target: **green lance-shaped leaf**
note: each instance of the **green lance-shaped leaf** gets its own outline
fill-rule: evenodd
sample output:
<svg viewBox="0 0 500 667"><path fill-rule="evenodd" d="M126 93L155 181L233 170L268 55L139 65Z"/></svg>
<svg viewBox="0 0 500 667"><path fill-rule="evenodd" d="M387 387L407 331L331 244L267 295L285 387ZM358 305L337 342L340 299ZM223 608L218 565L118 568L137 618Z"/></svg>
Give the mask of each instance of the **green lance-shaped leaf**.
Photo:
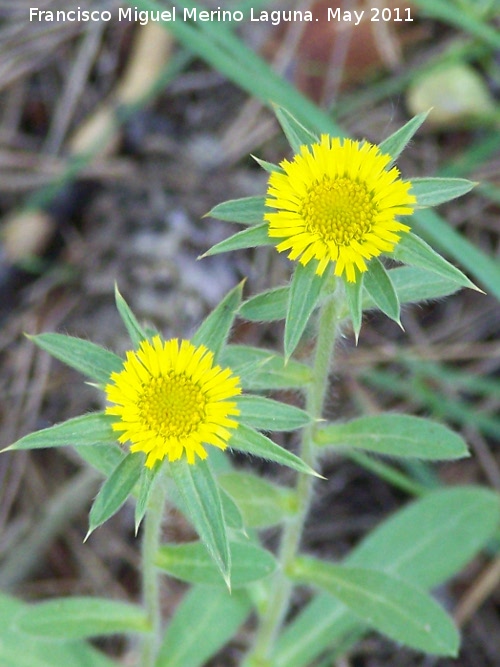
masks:
<svg viewBox="0 0 500 667"><path fill-rule="evenodd" d="M207 664L208 660L232 638L251 611L251 602L245 591L241 589L230 593L222 587L194 586L182 599L167 627L156 662L154 667L202 667Z"/></svg>
<svg viewBox="0 0 500 667"><path fill-rule="evenodd" d="M275 443L267 437L251 428L242 424L240 424L236 430L232 433L229 443L229 448L239 451L251 454L289 467L300 472L313 475L318 477L322 477L313 470L297 456Z"/></svg>
<svg viewBox="0 0 500 667"><path fill-rule="evenodd" d="M115 285L115 300L118 311L128 333L135 348L138 348L141 342L148 338L147 333L141 326L125 300L120 293L116 284Z"/></svg>
<svg viewBox="0 0 500 667"><path fill-rule="evenodd" d="M374 569L350 567L335 565L311 558L297 558L292 565L289 574L295 581L319 587L342 602L361 620L370 626L394 640L412 648L436 655L447 656L456 656L459 648L459 634L451 619L437 603L426 593L400 578Z"/></svg>
<svg viewBox="0 0 500 667"><path fill-rule="evenodd" d="M123 361L119 356L91 342L82 339L55 333L45 333L28 337L38 346L56 358L102 385L107 383L112 372L118 372L122 369Z"/></svg>
<svg viewBox="0 0 500 667"><path fill-rule="evenodd" d="M275 107L274 109L276 116L291 147L295 154L300 153L301 146L306 145L308 146L318 142L319 140L318 136L299 122L292 114L282 107Z"/></svg>
<svg viewBox="0 0 500 667"><path fill-rule="evenodd" d="M369 264L368 270L364 276L364 287L371 298L380 310L390 318L400 325L400 303L395 289L388 272L378 258L373 258Z"/></svg>
<svg viewBox="0 0 500 667"><path fill-rule="evenodd" d="M259 396L251 395L236 396L236 402L240 412L238 419L240 422L256 429L268 431L292 431L300 428L311 422L311 417L303 410L293 406L274 400Z"/></svg>
<svg viewBox="0 0 500 667"><path fill-rule="evenodd" d="M363 295L364 275L362 272L354 283L345 281L345 290L346 296L356 341L358 341L362 323L363 307Z"/></svg>
<svg viewBox="0 0 500 667"><path fill-rule="evenodd" d="M223 488L219 488L226 525L230 528L245 533L245 526L242 514L238 506L230 495Z"/></svg>
<svg viewBox="0 0 500 667"><path fill-rule="evenodd" d="M241 305L238 314L244 319L257 322L266 322L282 320L286 319L287 306L289 299L289 286L281 287L268 290L250 298Z"/></svg>
<svg viewBox="0 0 500 667"><path fill-rule="evenodd" d="M206 257L230 251L266 246L271 246L276 245L275 240L271 239L268 234L268 223L265 222L260 224L252 226L239 232L216 244L199 257L200 259Z"/></svg>
<svg viewBox="0 0 500 667"><path fill-rule="evenodd" d="M269 350L249 346L235 345L228 345L223 351L220 363L228 366L240 377L243 388L249 390L265 390L294 388L303 390L305 386L312 381L312 369L306 365L291 359L286 364L284 357Z"/></svg>
<svg viewBox="0 0 500 667"><path fill-rule="evenodd" d="M83 446L90 446L102 444L108 444L116 441L116 436L111 426L116 419L102 412L98 412L76 417L63 422L27 435L23 437L11 445L4 451L13 450L49 448L74 445Z"/></svg>
<svg viewBox="0 0 500 667"><path fill-rule="evenodd" d="M277 172L280 173L285 173L283 169L279 166L273 163L268 162L253 155L251 156L259 165L263 169L269 173Z"/></svg>
<svg viewBox="0 0 500 667"><path fill-rule="evenodd" d="M458 291L460 287L456 282L432 272L417 267L407 266L402 266L390 270L389 274L401 304L406 303L416 303L428 300L442 298ZM363 310L378 308L372 298L365 292L363 299Z"/></svg>
<svg viewBox="0 0 500 667"><path fill-rule="evenodd" d="M436 273L446 279L452 280L460 286L478 290L478 289L464 274L431 248L425 241L410 232L402 235L392 254L395 259L411 266L415 266Z"/></svg>
<svg viewBox="0 0 500 667"><path fill-rule="evenodd" d="M135 534L137 535L140 525L146 513L153 490L158 480L158 475L162 467L161 462L157 462L152 468L147 467L143 464L140 474L138 491L134 517L135 521Z"/></svg>
<svg viewBox="0 0 500 667"><path fill-rule="evenodd" d="M61 641L57 639L50 641L45 636L41 637L30 636L17 629L15 619L29 607L19 600L0 593L0 666L9 667L117 667L116 663L94 648L84 640Z"/></svg>
<svg viewBox="0 0 500 667"><path fill-rule="evenodd" d="M202 542L191 542L186 544L176 545L168 545L160 547L156 559L156 565L171 576L193 584L222 585L220 574ZM250 543L232 542L230 546L231 558L231 582L232 588L241 587L262 579L270 575L276 570L277 564L270 552L256 545Z"/></svg>
<svg viewBox="0 0 500 667"><path fill-rule="evenodd" d="M305 266L297 262L290 287L285 326L284 345L285 358L289 359L297 346L311 315L318 303L322 288L330 274L326 270L322 276L316 274L317 263L312 261Z"/></svg>
<svg viewBox="0 0 500 667"><path fill-rule="evenodd" d="M414 178L410 180L412 185L410 193L416 196L417 200L417 205L421 207L436 206L461 196L472 190L476 183L460 178Z"/></svg>
<svg viewBox="0 0 500 667"><path fill-rule="evenodd" d="M253 474L238 471L223 473L218 476L218 480L221 486L235 501L242 513L245 525L251 528L263 528L279 524L293 513L295 505L295 494L290 489L278 486Z"/></svg>
<svg viewBox="0 0 500 667"><path fill-rule="evenodd" d="M219 491L225 523L226 527L238 531L245 533L245 527L242 515L238 507L231 496L222 488L219 488ZM186 505L182 495L174 489L170 489L170 502L189 520L190 514L189 509ZM214 449L210 454L210 462L213 463L215 457L218 453L222 454L221 450Z"/></svg>
<svg viewBox="0 0 500 667"><path fill-rule="evenodd" d="M150 632L151 628L144 610L140 607L126 603L102 598L77 597L52 600L29 606L15 618L16 627L23 633L43 638L72 639L130 633L145 633Z"/></svg>
<svg viewBox="0 0 500 667"><path fill-rule="evenodd" d="M379 147L382 153L389 154L393 159L394 162L399 156L414 135L425 120L429 112L429 111L421 113L414 117L386 139L380 143Z"/></svg>
<svg viewBox="0 0 500 667"><path fill-rule="evenodd" d="M451 226L431 209L420 209L415 211L412 217L415 231L430 242L434 247L456 261L485 286L488 292L500 299L500 265L497 258L489 255L471 242L467 240L465 236ZM470 281L466 286L471 287ZM462 273L462 281L464 277Z"/></svg>
<svg viewBox="0 0 500 667"><path fill-rule="evenodd" d="M217 205L208 213L203 217L212 217L220 220L248 225L255 225L263 222L264 216L266 209L264 196L253 196L232 200L226 201Z"/></svg>
<svg viewBox="0 0 500 667"><path fill-rule="evenodd" d="M184 457L179 460L170 462L169 469L185 508L194 527L206 547L228 587L230 587L230 581L231 559L222 502L218 487L207 462L199 459L193 466L189 464Z"/></svg>
<svg viewBox="0 0 500 667"><path fill-rule="evenodd" d="M375 568L398 576L426 590L441 584L460 570L492 536L497 528L500 511L500 500L497 494L479 487L457 487L449 489L438 489L415 501L386 520L371 532L351 553L345 561L350 566ZM330 646L341 643L343 637L364 631L363 626L344 606L327 594L320 594L313 599L288 627L279 639L272 657L273 667L305 667Z"/></svg>
<svg viewBox="0 0 500 667"><path fill-rule="evenodd" d="M378 415L362 417L343 424L331 424L320 429L315 436L316 443L321 447L353 447L391 456L414 457L421 459L436 460L455 459L468 456L467 446L461 437L443 425L420 417L396 414L382 414Z"/></svg>
<svg viewBox="0 0 500 667"><path fill-rule="evenodd" d="M139 479L144 465L144 456L140 453L129 453L119 464L104 483L95 499L89 514L89 529L87 537L99 526L101 525L118 511L128 498Z"/></svg>
<svg viewBox="0 0 500 667"><path fill-rule="evenodd" d="M221 351L224 346L232 328L237 311L241 302L243 286L243 281L226 295L213 311L209 314L200 326L192 338L192 343L197 346L203 344L214 353L214 359L218 362Z"/></svg>

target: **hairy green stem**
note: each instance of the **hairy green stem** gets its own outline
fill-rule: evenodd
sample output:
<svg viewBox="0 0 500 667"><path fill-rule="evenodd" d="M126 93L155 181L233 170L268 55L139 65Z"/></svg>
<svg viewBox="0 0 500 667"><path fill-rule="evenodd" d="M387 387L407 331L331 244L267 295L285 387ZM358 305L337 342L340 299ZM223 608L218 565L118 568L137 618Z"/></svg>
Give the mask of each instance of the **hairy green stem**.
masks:
<svg viewBox="0 0 500 667"><path fill-rule="evenodd" d="M143 601L151 626L151 633L145 636L143 642L140 663L141 667L154 667L160 642L162 626L161 622L160 589L159 573L155 563L156 556L160 545L162 524L166 495L166 478L160 472L151 496L150 504L146 513L142 546L142 573Z"/></svg>
<svg viewBox="0 0 500 667"><path fill-rule="evenodd" d="M280 548L279 559L281 571L276 577L266 613L262 619L253 648L246 663L247 667L270 667L270 653L288 610L293 586L287 577L286 572L298 552L305 523L310 508L314 479L312 475L298 474L296 490L297 512L284 526ZM314 469L316 462L316 449L313 438L317 422L322 416L338 325L338 314L341 310L342 300L338 290L323 304L320 314L317 340L314 359L314 379L306 393L306 408L313 419L312 424L304 429L300 454L305 463Z"/></svg>

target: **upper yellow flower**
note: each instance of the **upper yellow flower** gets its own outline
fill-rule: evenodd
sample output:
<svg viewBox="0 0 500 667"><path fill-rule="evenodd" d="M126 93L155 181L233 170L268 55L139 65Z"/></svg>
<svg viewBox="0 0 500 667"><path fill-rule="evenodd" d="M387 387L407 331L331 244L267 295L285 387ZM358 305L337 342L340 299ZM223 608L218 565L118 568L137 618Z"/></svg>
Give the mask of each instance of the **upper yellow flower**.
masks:
<svg viewBox="0 0 500 667"><path fill-rule="evenodd" d="M266 214L265 218L269 223L268 235L273 238L284 239L276 245L278 251L290 250L288 257L293 260L298 259L304 266L314 259L318 260L317 274L322 275L330 262L335 262L335 275L345 276L349 282L356 282L358 273L367 271L366 260L392 250L401 238L397 232L408 232L410 228L396 220L397 215L411 215L416 198L409 193L411 182L402 181L397 167L387 168L393 159L373 144L321 135L321 141L309 147L304 145L292 161L284 160L280 165L284 173L274 172L270 175L266 206L278 210Z"/></svg>
<svg viewBox="0 0 500 667"><path fill-rule="evenodd" d="M196 456L204 459L208 455L203 444L209 444L225 450L231 434L229 430L238 427L238 422L228 417L239 415L235 402L227 400L241 393L238 377L233 375L230 369L214 365L213 354L203 345L196 347L188 341L174 339L164 342L158 335L150 341L146 340L142 342L138 351L128 351L122 371L113 373L105 389L108 400L115 405L107 407L106 413L120 417L113 425L113 430L122 432L118 439L122 443L131 442L130 452L142 451L147 454L146 466L152 467L156 461L166 457L172 462L185 454L189 464L195 463Z"/></svg>

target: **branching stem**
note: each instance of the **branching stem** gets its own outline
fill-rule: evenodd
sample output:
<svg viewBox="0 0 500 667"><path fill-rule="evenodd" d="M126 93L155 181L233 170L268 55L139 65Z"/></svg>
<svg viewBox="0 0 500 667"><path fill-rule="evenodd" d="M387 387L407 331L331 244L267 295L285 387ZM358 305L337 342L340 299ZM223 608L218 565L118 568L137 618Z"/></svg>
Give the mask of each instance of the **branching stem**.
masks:
<svg viewBox="0 0 500 667"><path fill-rule="evenodd" d="M280 547L279 560L282 569L276 577L266 613L262 619L253 648L246 663L246 667L271 667L270 656L273 645L285 619L289 606L293 586L286 575L287 569L297 555L305 523L310 507L315 477L305 474L298 474L296 490L297 512L284 526ZM313 418L312 424L304 429L300 455L304 462L314 469L317 461L314 433L318 421L322 416L335 343L339 325L338 315L342 310L342 300L340 284L335 291L322 306L319 316L317 341L314 356L314 380L307 389L306 400L306 409Z"/></svg>

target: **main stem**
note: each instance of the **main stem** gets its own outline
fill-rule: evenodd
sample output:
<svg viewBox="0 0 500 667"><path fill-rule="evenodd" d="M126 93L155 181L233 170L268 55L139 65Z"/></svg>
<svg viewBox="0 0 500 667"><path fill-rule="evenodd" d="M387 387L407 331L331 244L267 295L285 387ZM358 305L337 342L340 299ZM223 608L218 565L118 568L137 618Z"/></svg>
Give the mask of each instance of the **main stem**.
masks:
<svg viewBox="0 0 500 667"><path fill-rule="evenodd" d="M160 544L163 515L166 497L166 483L165 476L159 471L159 477L156 481L145 518L145 524L142 545L142 575L143 601L151 626L151 633L145 635L142 646L140 666L145 667L153 667L155 663L159 646L161 634L161 617L159 572L156 566L155 561Z"/></svg>
<svg viewBox="0 0 500 667"><path fill-rule="evenodd" d="M277 576L266 613L262 619L248 663L248 667L268 667L270 653L289 607L292 585L286 575L286 571L298 552L305 522L310 508L314 479L312 475L299 473L296 487L297 513L284 526L280 548L279 560L282 570ZM338 326L339 298L338 290L323 304L319 318L318 334L313 364L314 378L307 391L306 398L306 408L313 420L310 426L304 429L300 455L304 462L314 469L316 464L316 448L314 442L314 433L317 422L322 416L329 375Z"/></svg>

